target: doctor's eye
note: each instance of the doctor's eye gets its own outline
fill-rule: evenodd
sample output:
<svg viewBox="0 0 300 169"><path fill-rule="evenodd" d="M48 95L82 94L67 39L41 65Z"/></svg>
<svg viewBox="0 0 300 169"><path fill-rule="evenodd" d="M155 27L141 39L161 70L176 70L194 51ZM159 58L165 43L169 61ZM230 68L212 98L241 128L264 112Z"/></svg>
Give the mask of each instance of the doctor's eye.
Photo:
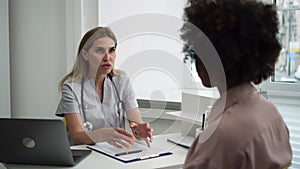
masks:
<svg viewBox="0 0 300 169"><path fill-rule="evenodd" d="M115 49L117 48L113 47L109 49L109 53L113 53L117 50Z"/></svg>
<svg viewBox="0 0 300 169"><path fill-rule="evenodd" d="M106 50L103 48L96 48L96 53L101 54L101 55L105 54Z"/></svg>

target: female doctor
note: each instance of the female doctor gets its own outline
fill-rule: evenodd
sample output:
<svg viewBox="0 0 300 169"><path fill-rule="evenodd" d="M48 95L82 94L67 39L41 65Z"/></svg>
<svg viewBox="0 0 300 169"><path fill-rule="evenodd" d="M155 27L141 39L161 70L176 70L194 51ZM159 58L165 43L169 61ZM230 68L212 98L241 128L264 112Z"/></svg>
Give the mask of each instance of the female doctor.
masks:
<svg viewBox="0 0 300 169"><path fill-rule="evenodd" d="M152 140L152 130L148 123L143 123L138 107L133 88L127 75L122 71L114 69L116 55L117 39L109 27L97 27L88 31L81 40L78 51L76 60L72 71L63 78L59 84L59 88L62 92L62 96L56 112L56 116L62 116L65 118L68 131L71 137L72 144L94 144L98 142L106 142L118 148L127 147L134 143L135 137L144 139L149 147ZM126 116L129 122L134 135L125 130L125 120Z"/></svg>

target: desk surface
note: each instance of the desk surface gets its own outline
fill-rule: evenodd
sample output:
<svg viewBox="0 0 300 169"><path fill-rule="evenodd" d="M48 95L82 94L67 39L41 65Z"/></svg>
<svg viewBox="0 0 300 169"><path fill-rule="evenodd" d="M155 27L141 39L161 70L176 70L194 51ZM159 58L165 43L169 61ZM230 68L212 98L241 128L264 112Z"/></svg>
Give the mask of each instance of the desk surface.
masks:
<svg viewBox="0 0 300 169"><path fill-rule="evenodd" d="M124 163L94 151L85 159L75 166L73 167L46 166L30 165L19 165L13 164L5 165L7 169L38 169L36 168L43 169L61 169L65 168L80 169L90 169L109 168L120 169L118 168L127 169L133 169L141 168L145 169L156 168L163 168L167 169L176 168L182 168L188 149L183 148L172 143L167 141L167 139L173 136L181 134L179 133L173 133L175 134L170 134L158 135L154 136L152 145L158 147L164 148L173 153L172 155L165 156L157 158L150 159L128 163ZM87 146L77 146L73 148L81 148ZM0 167L1 169L1 164Z"/></svg>

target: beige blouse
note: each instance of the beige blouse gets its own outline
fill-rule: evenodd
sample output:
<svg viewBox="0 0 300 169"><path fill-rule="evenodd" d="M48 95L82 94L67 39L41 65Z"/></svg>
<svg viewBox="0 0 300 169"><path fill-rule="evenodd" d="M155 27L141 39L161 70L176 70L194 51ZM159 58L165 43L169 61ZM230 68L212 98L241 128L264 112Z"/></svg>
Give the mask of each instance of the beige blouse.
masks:
<svg viewBox="0 0 300 169"><path fill-rule="evenodd" d="M184 168L189 169L193 168L204 169L277 169L282 168L290 163L292 158L292 153L289 141L289 132L281 116L273 104L268 101L260 95L252 84L248 83L244 83L229 90L221 96L214 105L208 119L208 126L203 133L196 138L185 160Z"/></svg>

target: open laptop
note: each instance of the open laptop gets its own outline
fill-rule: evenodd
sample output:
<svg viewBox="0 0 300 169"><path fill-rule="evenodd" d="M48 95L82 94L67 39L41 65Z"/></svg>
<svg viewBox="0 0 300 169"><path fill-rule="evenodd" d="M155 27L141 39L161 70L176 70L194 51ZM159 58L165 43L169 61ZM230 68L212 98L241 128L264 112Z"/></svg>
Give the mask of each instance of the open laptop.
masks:
<svg viewBox="0 0 300 169"><path fill-rule="evenodd" d="M80 150L71 150L69 144L67 136L67 132L64 124L62 120L56 119L20 119L0 118L0 133L1 137L0 142L0 162L10 164L27 164L67 166L73 166L86 157L91 153L91 150L86 149Z"/></svg>

